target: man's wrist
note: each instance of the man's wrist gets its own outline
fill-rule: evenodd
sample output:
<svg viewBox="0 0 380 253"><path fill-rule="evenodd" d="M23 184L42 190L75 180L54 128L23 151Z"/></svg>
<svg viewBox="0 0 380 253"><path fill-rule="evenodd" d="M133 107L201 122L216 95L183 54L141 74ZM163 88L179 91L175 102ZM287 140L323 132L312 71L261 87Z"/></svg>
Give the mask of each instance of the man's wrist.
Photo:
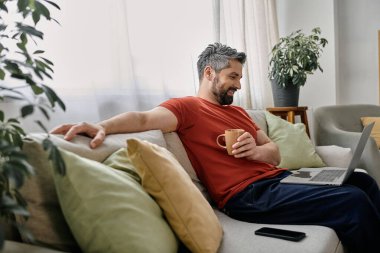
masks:
<svg viewBox="0 0 380 253"><path fill-rule="evenodd" d="M108 134L107 127L105 123L103 122L101 122L97 124L100 128L102 128L106 136Z"/></svg>

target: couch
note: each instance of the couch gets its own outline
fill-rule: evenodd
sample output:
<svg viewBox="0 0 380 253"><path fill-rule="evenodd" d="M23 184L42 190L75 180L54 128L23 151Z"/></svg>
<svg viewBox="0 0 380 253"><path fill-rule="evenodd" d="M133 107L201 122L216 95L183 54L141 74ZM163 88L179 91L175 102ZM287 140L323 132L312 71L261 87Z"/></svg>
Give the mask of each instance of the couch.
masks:
<svg viewBox="0 0 380 253"><path fill-rule="evenodd" d="M362 117L380 117L380 106L367 104L358 104L354 105L343 105L325 106L317 108L314 112L314 132L315 144L320 146L329 145L335 145L354 149L358 143L363 127L361 120ZM380 187L380 156L379 149L374 139L370 138L363 152L359 167L367 171L377 182Z"/></svg>
<svg viewBox="0 0 380 253"><path fill-rule="evenodd" d="M273 253L280 252L305 253L341 253L345 251L335 232L331 229L326 227L309 225L275 225L248 223L232 219L213 207L213 210L223 229L224 235L218 253L224 253L269 252ZM26 182L22 191L25 198L28 202L31 215L30 219L25 223L40 242L40 248L23 242L18 236L7 236L4 252L80 252L79 246L75 244L75 239L66 223L50 176L48 172L43 172L36 168L36 175ZM61 135L50 136L56 144L63 149L68 150L78 155L100 162L104 160L111 154L120 148L126 145L125 140L131 138L143 139L166 148L173 153L205 198L209 198L206 191L195 175L184 148L177 134L173 133L162 134L161 131L154 130L140 133L121 134L109 135L103 145L95 150L91 150L88 146L90 139L84 136L78 136L71 142L64 141ZM299 242L293 242L254 235L254 231L264 226L274 227L306 232L306 238ZM37 152L33 143L42 141L44 135L38 133L29 135L25 142L25 151L32 157L36 158ZM254 120L264 131L268 131L265 115L263 111L247 111ZM332 155L327 152L320 152L321 158L328 164L327 160L336 162L340 159L339 150ZM324 149L317 149L318 152ZM70 247L67 247L69 241Z"/></svg>

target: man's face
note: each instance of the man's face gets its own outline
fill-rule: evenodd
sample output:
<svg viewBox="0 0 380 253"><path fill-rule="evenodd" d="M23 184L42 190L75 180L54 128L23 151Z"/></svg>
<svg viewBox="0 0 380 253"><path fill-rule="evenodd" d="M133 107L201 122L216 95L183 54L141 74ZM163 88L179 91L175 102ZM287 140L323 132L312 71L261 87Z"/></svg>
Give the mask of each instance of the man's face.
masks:
<svg viewBox="0 0 380 253"><path fill-rule="evenodd" d="M241 88L240 80L242 77L242 64L235 60L231 60L229 67L220 71L220 73L216 74L212 84L212 93L215 97L219 104L224 105L228 105L232 104L233 100L233 96L236 91Z"/></svg>

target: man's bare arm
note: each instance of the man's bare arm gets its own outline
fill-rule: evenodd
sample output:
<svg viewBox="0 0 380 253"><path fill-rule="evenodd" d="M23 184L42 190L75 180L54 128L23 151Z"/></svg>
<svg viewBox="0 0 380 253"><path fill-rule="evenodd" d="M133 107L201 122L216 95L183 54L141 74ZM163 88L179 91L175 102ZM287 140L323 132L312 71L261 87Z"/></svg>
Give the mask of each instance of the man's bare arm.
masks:
<svg viewBox="0 0 380 253"><path fill-rule="evenodd" d="M157 129L167 132L175 131L177 124L177 117L170 111L163 107L157 107L149 111L139 112L128 112L120 114L97 124L86 123L86 122L75 124L65 124L57 127L52 130L51 133L56 134L63 134L66 140L70 140L79 134L85 134L93 138L90 144L91 148L95 148L101 144L104 140L106 135L110 134L134 132L138 132Z"/></svg>
<svg viewBox="0 0 380 253"><path fill-rule="evenodd" d="M238 138L238 142L232 147L236 150L232 151L236 158L245 158L249 160L256 160L266 162L274 165L278 165L280 163L281 159L280 155L279 150L276 144L271 141L270 138L266 135L264 131L260 130L257 133L257 141L252 137L250 133L246 132Z"/></svg>

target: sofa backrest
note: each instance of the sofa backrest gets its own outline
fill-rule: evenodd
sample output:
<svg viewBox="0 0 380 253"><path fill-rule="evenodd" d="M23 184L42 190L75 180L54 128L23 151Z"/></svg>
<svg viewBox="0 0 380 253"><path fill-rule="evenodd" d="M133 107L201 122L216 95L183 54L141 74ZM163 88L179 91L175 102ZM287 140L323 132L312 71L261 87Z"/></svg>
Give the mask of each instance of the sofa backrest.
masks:
<svg viewBox="0 0 380 253"><path fill-rule="evenodd" d="M352 132L361 132L363 128L360 117L380 117L380 106L376 105L362 104L356 104L354 105L341 105L325 106L316 108L313 114L314 118L315 132L319 132L325 128L330 128L332 127Z"/></svg>

